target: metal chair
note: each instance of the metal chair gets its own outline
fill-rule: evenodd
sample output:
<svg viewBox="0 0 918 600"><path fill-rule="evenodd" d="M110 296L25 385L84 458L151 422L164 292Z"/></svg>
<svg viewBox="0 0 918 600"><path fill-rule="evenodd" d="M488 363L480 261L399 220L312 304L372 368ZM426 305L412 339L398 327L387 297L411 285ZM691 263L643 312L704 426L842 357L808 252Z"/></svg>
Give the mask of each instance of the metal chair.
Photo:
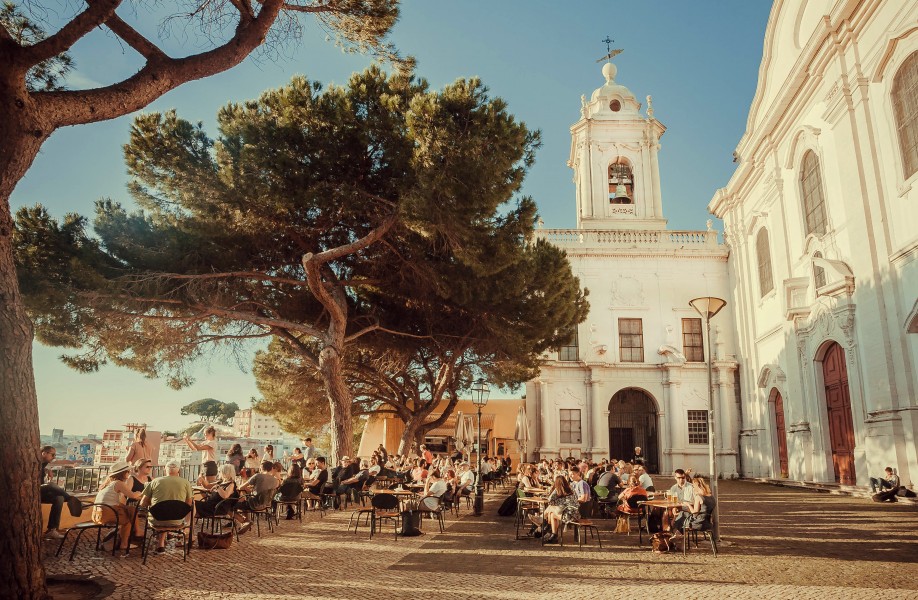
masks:
<svg viewBox="0 0 918 600"><path fill-rule="evenodd" d="M399 499L393 494L382 493L374 495L371 499L371 504L374 510L370 513L371 521L370 540L376 530L377 522L388 520L393 522L395 539L397 539L401 516L398 509L400 504Z"/></svg>
<svg viewBox="0 0 918 600"><path fill-rule="evenodd" d="M247 497L240 502L237 509L251 519L255 521L257 536L260 537L260 518L264 517L268 526L269 531L273 532L274 523L272 523L274 515L272 511L272 502L273 490Z"/></svg>
<svg viewBox="0 0 918 600"><path fill-rule="evenodd" d="M698 546L698 532L702 533L704 539L710 542L714 557L717 557L717 547L713 532L714 516L714 509L707 516L703 522L699 523L692 523L687 518L683 527L682 534L683 556L686 556L688 545L689 547L689 533L697 549Z"/></svg>
<svg viewBox="0 0 918 600"><path fill-rule="evenodd" d="M302 521L302 512L303 500L302 495L303 491L302 482L295 480L287 480L280 487L275 497L273 505L275 522L279 523L279 518L278 514L280 506L287 507L292 507L294 510L294 515L298 520Z"/></svg>
<svg viewBox="0 0 918 600"><path fill-rule="evenodd" d="M445 531L445 525L443 513L443 505L439 497L429 496L424 498L419 502L416 510L421 514L422 518L425 514L438 520L441 534Z"/></svg>
<svg viewBox="0 0 918 600"><path fill-rule="evenodd" d="M589 519L582 518L578 521L573 521L569 523L562 523L559 538L560 544L563 548L564 542L564 534L569 526L574 533L575 542L577 541L581 550L582 550L585 534L587 532L598 541L600 549L602 548L600 533L598 527Z"/></svg>
<svg viewBox="0 0 918 600"><path fill-rule="evenodd" d="M211 512L207 512L200 509L196 512L196 517L200 524L200 531L204 530L206 524L210 521L211 533L222 533L223 521L230 521L232 531L237 541L239 540L238 524L235 518L239 501L239 496L224 499L217 503Z"/></svg>
<svg viewBox="0 0 918 600"><path fill-rule="evenodd" d="M110 511L115 517L115 524L100 524L92 520L78 523L66 530L64 536L61 540L55 555L59 556L66 541L70 533L74 531L77 532L74 541L68 561L73 561L75 556L76 550L82 535L87 531L94 529L97 531L97 538L94 550L98 551L103 541L101 535L103 529L111 530L116 536L119 525L119 519L118 514L110 505L97 503L82 503L83 509L90 508ZM112 551L113 558L116 553L118 544L113 542Z"/></svg>
<svg viewBox="0 0 918 600"><path fill-rule="evenodd" d="M637 522L637 527L639 534L639 546L643 545L643 534L646 528L646 519L645 500L638 500L633 503L629 502L629 510L625 511L618 507L616 511L616 516L625 516L629 521L629 532L626 534L630 536L630 522L633 517Z"/></svg>
<svg viewBox="0 0 918 600"><path fill-rule="evenodd" d="M183 561L187 561L187 557L190 552L192 539L191 533L194 522L194 507L181 500L165 500L149 506L149 517L145 523L144 536L145 540L142 553L144 565L146 563L150 544L154 542L160 533L169 533L182 537ZM181 521L180 524L173 525L163 523ZM190 514L190 520L185 520Z"/></svg>

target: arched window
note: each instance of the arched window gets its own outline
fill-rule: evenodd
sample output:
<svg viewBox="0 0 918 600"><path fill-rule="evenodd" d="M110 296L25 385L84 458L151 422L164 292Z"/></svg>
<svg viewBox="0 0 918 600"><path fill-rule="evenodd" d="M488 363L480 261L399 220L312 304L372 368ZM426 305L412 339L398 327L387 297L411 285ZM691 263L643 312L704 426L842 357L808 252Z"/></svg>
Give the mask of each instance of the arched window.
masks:
<svg viewBox="0 0 918 600"><path fill-rule="evenodd" d="M821 176L818 159L813 151L808 151L803 158L800 178L803 203L805 216L806 234L815 234L820 236L826 233L826 217Z"/></svg>
<svg viewBox="0 0 918 600"><path fill-rule="evenodd" d="M814 284L817 289L826 285L826 274L824 268L819 266L814 262ZM822 253L818 251L814 253L813 258L822 258Z"/></svg>
<svg viewBox="0 0 918 600"><path fill-rule="evenodd" d="M609 166L609 201L613 204L633 204L634 192L633 172L629 164L623 158L619 158Z"/></svg>
<svg viewBox="0 0 918 600"><path fill-rule="evenodd" d="M903 165L904 175L906 179L918 171L918 50L907 58L898 71L894 80L891 94Z"/></svg>
<svg viewBox="0 0 918 600"><path fill-rule="evenodd" d="M764 227L759 232L756 239L756 249L758 265L758 271L760 287L760 293L762 297L774 289L768 232Z"/></svg>

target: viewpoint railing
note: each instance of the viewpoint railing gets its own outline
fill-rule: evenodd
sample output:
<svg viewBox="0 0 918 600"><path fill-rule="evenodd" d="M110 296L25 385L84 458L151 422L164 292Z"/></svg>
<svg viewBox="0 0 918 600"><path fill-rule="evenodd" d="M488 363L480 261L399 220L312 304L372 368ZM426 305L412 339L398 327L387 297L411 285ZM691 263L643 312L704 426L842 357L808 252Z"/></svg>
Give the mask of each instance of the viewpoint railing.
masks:
<svg viewBox="0 0 918 600"><path fill-rule="evenodd" d="M101 466L73 467L50 467L51 477L50 481L63 488L71 494L92 494L98 492L101 484L108 477L109 465ZM200 470L200 465L181 465L179 474L190 481L195 481ZM151 473L154 478L165 474L163 465L155 465Z"/></svg>

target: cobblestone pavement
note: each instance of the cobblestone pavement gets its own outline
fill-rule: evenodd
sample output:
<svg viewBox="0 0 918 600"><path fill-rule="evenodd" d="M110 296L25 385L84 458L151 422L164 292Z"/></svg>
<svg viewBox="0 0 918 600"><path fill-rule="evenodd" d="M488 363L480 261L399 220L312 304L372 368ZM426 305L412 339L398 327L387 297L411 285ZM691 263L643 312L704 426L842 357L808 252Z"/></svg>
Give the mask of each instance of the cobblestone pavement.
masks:
<svg viewBox="0 0 918 600"><path fill-rule="evenodd" d="M82 543L74 563L53 556L56 545L48 542L44 550L48 574L76 574L105 577L117 585L111 598L130 600L213 599L370 598L374 599L497 598L528 600L540 598L641 598L660 597L737 599L804 598L873 598L879 594L918 599L918 507L912 504L876 504L865 500L746 482L721 482L721 530L725 541L715 559L704 541L684 559L681 553L660 555L638 545L638 536L612 535L613 521L600 520L603 546L541 546L536 539L515 540L514 519L494 516L506 493L489 493L484 516L475 518L468 510L447 518L446 533L440 534L434 521L424 521L425 536L395 540L389 527L370 541L365 527L357 534L345 531L349 512L329 512L324 519L310 512L302 522L282 520L277 532L257 538L253 530L229 550L193 551L184 564L179 551L150 556L144 567L138 553L124 559L94 552L91 543Z"/></svg>

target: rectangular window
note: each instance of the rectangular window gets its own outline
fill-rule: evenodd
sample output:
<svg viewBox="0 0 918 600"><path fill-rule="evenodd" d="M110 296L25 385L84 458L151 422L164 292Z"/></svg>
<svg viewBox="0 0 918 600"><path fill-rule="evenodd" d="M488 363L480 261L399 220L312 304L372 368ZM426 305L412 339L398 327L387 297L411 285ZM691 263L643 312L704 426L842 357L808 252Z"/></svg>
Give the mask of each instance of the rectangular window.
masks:
<svg viewBox="0 0 918 600"><path fill-rule="evenodd" d="M572 338L567 344L563 345L559 348L558 359L560 361L579 361L579 347L578 332L575 325L572 332Z"/></svg>
<svg viewBox="0 0 918 600"><path fill-rule="evenodd" d="M581 409L560 409L560 442L563 443L577 444L581 443Z"/></svg>
<svg viewBox="0 0 918 600"><path fill-rule="evenodd" d="M644 357L642 323L642 319L618 318L620 346L620 360L623 362L644 362Z"/></svg>
<svg viewBox="0 0 918 600"><path fill-rule="evenodd" d="M683 351L687 362L704 362L703 334L702 333L702 322L700 318L682 318Z"/></svg>
<svg viewBox="0 0 918 600"><path fill-rule="evenodd" d="M688 440L689 444L708 444L708 411L704 410L687 410Z"/></svg>

